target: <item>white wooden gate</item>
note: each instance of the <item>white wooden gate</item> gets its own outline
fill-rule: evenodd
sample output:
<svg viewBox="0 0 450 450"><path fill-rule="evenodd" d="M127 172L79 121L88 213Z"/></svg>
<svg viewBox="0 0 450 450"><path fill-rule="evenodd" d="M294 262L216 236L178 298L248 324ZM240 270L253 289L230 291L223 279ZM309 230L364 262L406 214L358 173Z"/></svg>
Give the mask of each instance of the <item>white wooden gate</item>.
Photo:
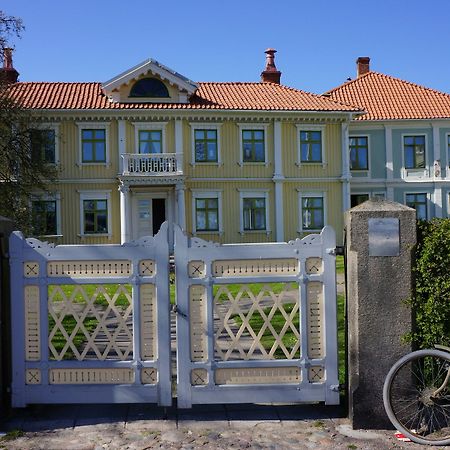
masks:
<svg viewBox="0 0 450 450"><path fill-rule="evenodd" d="M124 245L85 245L55 246L33 239L26 239L17 231L10 237L12 333L12 407L21 407L31 403L124 403L147 402L172 405L170 353L169 250L166 222L155 237L144 238Z"/></svg>
<svg viewBox="0 0 450 450"><path fill-rule="evenodd" d="M187 408L198 403L307 402L338 403L335 260L335 232L327 226L320 234L287 243L218 245L187 236L175 225L177 381L178 407ZM172 397L168 228L165 222L157 235L122 245L105 245L53 246L35 239L26 239L17 231L10 238L12 309L12 354L13 360L12 405L17 408L33 403L156 403L170 406Z"/></svg>
<svg viewBox="0 0 450 450"><path fill-rule="evenodd" d="M337 359L336 294L335 265L335 233L330 227L324 228L320 235L313 235L287 243L219 245L196 238L188 238L176 225L175 230L175 250L177 309L177 394L179 407L188 408L195 403L314 402L323 401L327 404L339 404Z"/></svg>

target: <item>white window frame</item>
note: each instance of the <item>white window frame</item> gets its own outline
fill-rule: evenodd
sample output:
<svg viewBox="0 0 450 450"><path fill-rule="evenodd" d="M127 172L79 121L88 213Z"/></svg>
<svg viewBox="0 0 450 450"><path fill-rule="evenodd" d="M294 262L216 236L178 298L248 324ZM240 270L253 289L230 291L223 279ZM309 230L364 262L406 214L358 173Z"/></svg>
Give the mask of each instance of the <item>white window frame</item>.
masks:
<svg viewBox="0 0 450 450"><path fill-rule="evenodd" d="M192 195L192 231L193 235L202 234L217 234L222 235L224 231L223 232L222 205L222 190L211 190L195 189L191 189ZM216 198L218 201L218 230L197 230L196 215L196 200L200 198Z"/></svg>
<svg viewBox="0 0 450 450"><path fill-rule="evenodd" d="M430 214L431 200L431 195L430 193L423 190L414 190L412 191L408 191L403 193L403 203L406 207L407 205L406 200L406 196L409 195L425 194L426 196L426 208L427 216L425 220L430 220L431 218Z"/></svg>
<svg viewBox="0 0 450 450"><path fill-rule="evenodd" d="M167 154L166 132L167 122L133 122L132 124L134 127L135 149L135 154L139 154L139 131L161 131L162 135L162 154Z"/></svg>
<svg viewBox="0 0 450 450"><path fill-rule="evenodd" d="M328 223L327 204L327 197L326 192L322 191L312 191L306 192L298 189L298 213L299 213L298 217L299 219L297 233L309 233L320 232L323 228L317 229L303 229L303 222L302 218L303 216L302 199L306 197L310 197L321 198L323 199L323 224L324 228Z"/></svg>
<svg viewBox="0 0 450 450"><path fill-rule="evenodd" d="M430 168L428 164L428 151L429 153L428 135L425 133L416 133L414 131L410 132L401 134L402 164L401 171L401 175L403 179L410 178L421 179L430 177ZM422 169L418 168L406 169L405 164L405 147L404 138L407 137L412 137L412 136L416 137L423 136L425 143L425 167Z"/></svg>
<svg viewBox="0 0 450 450"><path fill-rule="evenodd" d="M297 134L297 160L296 165L300 167L302 166L309 167L307 166L321 165L323 168L327 164L325 151L326 147L326 125L321 125L313 124L315 125L301 124L296 124ZM302 162L301 157L301 143L300 132L303 131L321 131L321 162Z"/></svg>
<svg viewBox="0 0 450 450"><path fill-rule="evenodd" d="M76 124L78 127L78 140L79 144L78 159L78 167L89 166L104 166L108 167L111 165L110 148L110 122L77 122ZM105 129L105 162L83 162L82 135L82 130L94 129L96 130Z"/></svg>
<svg viewBox="0 0 450 450"><path fill-rule="evenodd" d="M78 191L80 199L80 205L79 203L80 213L80 237L103 237L107 236L108 238L112 238L112 213L111 194L111 190L91 190L87 191ZM107 200L107 210L108 229L107 233L84 233L84 211L83 204L84 200Z"/></svg>
<svg viewBox="0 0 450 450"><path fill-rule="evenodd" d="M264 189L244 190L238 189L240 198L239 201L240 221L240 225L239 232L242 235L247 234L264 233L268 236L271 232L270 224L269 203L269 189ZM266 230L244 230L244 224L243 211L244 213L243 203L246 198L265 198L265 212Z"/></svg>
<svg viewBox="0 0 450 450"><path fill-rule="evenodd" d="M239 137L239 147L240 145L239 161L238 163L241 167L249 165L263 165L267 167L269 165L268 154L268 132L267 134L269 123L262 123L257 124L251 123L238 123ZM242 131L253 131L256 130L264 130L264 161L262 162L254 161L256 162L244 162L243 157L243 140Z"/></svg>
<svg viewBox="0 0 450 450"><path fill-rule="evenodd" d="M368 169L351 169L351 167L349 167L350 169L351 172L360 173L366 174L368 178L371 178L371 166L372 168L371 159L371 136L367 134L359 133L355 134L353 134L349 135L349 147L348 151L349 157L349 165L350 166L351 162L350 153L351 152L350 145L350 139L353 138L357 138L362 137L367 138L367 155Z"/></svg>
<svg viewBox="0 0 450 450"><path fill-rule="evenodd" d="M54 163L47 163L49 164L58 166L60 163L59 137L59 124L51 123L38 123L33 125L32 124L31 129L42 130L42 131L49 130L53 130L55 134L55 159Z"/></svg>
<svg viewBox="0 0 450 450"><path fill-rule="evenodd" d="M221 150L221 144L220 146L221 138L221 128L222 124L220 123L210 124L212 123L203 123L193 122L189 124L191 128L191 165L194 166L198 164L203 166L210 165L217 166L222 165ZM208 161L204 162L196 161L195 158L195 130L215 130L217 135L217 162L212 162Z"/></svg>
<svg viewBox="0 0 450 450"><path fill-rule="evenodd" d="M30 201L30 211L32 208L32 201L56 201L56 235L40 235L43 237L62 237L61 214L61 194L58 192L54 194L50 194L32 193Z"/></svg>

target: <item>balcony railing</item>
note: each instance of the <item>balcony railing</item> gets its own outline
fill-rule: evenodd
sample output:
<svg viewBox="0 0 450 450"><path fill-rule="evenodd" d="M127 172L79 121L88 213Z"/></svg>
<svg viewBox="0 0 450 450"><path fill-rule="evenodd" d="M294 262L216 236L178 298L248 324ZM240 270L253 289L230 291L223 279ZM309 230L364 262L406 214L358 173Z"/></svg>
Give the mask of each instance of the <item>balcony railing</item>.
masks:
<svg viewBox="0 0 450 450"><path fill-rule="evenodd" d="M180 175L183 173L183 167L182 154L167 153L165 154L123 154L123 175L144 176Z"/></svg>

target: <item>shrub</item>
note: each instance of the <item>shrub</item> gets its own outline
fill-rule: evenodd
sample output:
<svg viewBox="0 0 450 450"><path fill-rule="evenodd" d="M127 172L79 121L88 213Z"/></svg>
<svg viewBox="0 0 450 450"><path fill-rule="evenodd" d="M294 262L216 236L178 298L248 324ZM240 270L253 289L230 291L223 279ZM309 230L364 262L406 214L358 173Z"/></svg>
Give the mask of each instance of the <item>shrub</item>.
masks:
<svg viewBox="0 0 450 450"><path fill-rule="evenodd" d="M418 226L416 255L413 271L415 282L415 288L413 296L410 302L415 314L415 326L413 330L406 338L419 348L429 348L436 344L440 344L450 346L450 219L434 219L429 222L419 222Z"/></svg>

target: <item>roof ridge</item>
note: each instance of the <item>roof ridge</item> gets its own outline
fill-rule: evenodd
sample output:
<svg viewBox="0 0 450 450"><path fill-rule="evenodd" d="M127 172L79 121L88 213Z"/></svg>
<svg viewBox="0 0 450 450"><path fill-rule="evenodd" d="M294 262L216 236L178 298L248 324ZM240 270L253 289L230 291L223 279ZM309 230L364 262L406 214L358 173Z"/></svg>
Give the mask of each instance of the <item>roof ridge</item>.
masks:
<svg viewBox="0 0 450 450"><path fill-rule="evenodd" d="M399 82L418 88L448 97L450 98L450 94L436 89L432 88L413 82L397 77L380 72L374 71L370 71L354 79L348 81L326 92L322 95L330 94L339 90L351 84L359 81L370 76L379 76L387 79L392 80Z"/></svg>

